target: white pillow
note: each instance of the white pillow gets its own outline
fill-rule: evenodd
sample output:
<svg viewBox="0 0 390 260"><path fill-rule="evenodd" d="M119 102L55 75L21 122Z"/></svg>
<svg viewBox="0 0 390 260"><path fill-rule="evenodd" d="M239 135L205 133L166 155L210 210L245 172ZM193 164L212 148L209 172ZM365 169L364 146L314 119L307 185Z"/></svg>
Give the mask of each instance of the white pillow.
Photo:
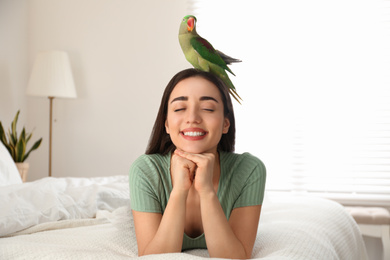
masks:
<svg viewBox="0 0 390 260"><path fill-rule="evenodd" d="M10 154L7 149L1 141L0 142L0 186L2 186L14 184L18 184L22 183L22 180L18 170Z"/></svg>

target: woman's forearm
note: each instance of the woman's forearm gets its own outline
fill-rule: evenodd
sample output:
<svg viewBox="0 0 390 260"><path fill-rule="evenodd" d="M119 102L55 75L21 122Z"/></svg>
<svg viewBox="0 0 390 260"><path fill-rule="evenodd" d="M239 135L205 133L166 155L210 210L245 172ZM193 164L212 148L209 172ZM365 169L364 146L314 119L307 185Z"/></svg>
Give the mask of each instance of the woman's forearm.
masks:
<svg viewBox="0 0 390 260"><path fill-rule="evenodd" d="M209 192L205 194L200 194L201 213L203 226L208 250L211 257L226 258L243 259L250 258L252 252L246 252L244 247L240 241L235 235L228 222L215 192Z"/></svg>
<svg viewBox="0 0 390 260"><path fill-rule="evenodd" d="M184 227L185 223L186 203L188 192L172 190L171 194L157 231L155 235L145 248L143 252L139 252L139 255L144 255L162 253L181 252L183 239Z"/></svg>

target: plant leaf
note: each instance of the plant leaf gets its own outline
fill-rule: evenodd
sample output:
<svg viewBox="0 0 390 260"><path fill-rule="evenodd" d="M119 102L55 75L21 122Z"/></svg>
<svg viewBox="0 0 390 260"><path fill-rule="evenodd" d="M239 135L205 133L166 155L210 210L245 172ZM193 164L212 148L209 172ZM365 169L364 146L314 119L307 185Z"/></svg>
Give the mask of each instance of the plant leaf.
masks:
<svg viewBox="0 0 390 260"><path fill-rule="evenodd" d="M27 144L32 136L32 132L28 133L24 126L18 139L17 132L17 123L20 112L20 110L18 110L12 123L11 122L11 127L6 133L1 122L0 123L0 140L5 146L9 152L15 163L16 162L21 162L25 161L31 152L39 147L42 141L42 138L34 143L30 150L26 153L27 148Z"/></svg>
<svg viewBox="0 0 390 260"><path fill-rule="evenodd" d="M40 145L42 141L42 138L40 139L34 143L34 144L24 157L24 160L23 161L27 159L29 155L32 151L37 149Z"/></svg>
<svg viewBox="0 0 390 260"><path fill-rule="evenodd" d="M6 134L3 127L1 121L0 124L0 139L3 144L6 145L8 144L6 136Z"/></svg>
<svg viewBox="0 0 390 260"><path fill-rule="evenodd" d="M13 158L15 158L15 148L16 144L13 143L10 131L9 130L7 134L9 141L10 139L9 146L8 144L9 149L7 150L9 150L12 157Z"/></svg>
<svg viewBox="0 0 390 260"><path fill-rule="evenodd" d="M1 141L7 149L11 156L12 156L12 150L10 146L12 146L8 143L7 139L6 132L5 132L1 122L0 123L0 137Z"/></svg>
<svg viewBox="0 0 390 260"><path fill-rule="evenodd" d="M15 162L16 155L15 152L15 146L10 145L9 144L8 149L10 153L12 158L13 158L14 162Z"/></svg>
<svg viewBox="0 0 390 260"><path fill-rule="evenodd" d="M6 134L7 134L4 130L4 129L1 122L0 123L0 139L1 141L7 149L13 159L12 155L13 153L11 147L11 146L8 142Z"/></svg>
<svg viewBox="0 0 390 260"><path fill-rule="evenodd" d="M7 135L9 140L9 144L13 146L15 146L17 141L12 135L11 129L8 129Z"/></svg>
<svg viewBox="0 0 390 260"><path fill-rule="evenodd" d="M27 140L26 139L26 133L25 128L23 128L21 133L19 137L19 140L24 139L22 140ZM28 143L25 141L26 145Z"/></svg>
<svg viewBox="0 0 390 260"><path fill-rule="evenodd" d="M32 133L28 134L29 133L26 133L27 137L26 140L26 144L27 144L32 136Z"/></svg>
<svg viewBox="0 0 390 260"><path fill-rule="evenodd" d="M20 111L19 109L11 125L12 134L11 137L12 135L14 145L16 145L18 141L17 138L17 132L16 127Z"/></svg>
<svg viewBox="0 0 390 260"><path fill-rule="evenodd" d="M16 154L14 161L17 162L23 162L24 160L26 148L26 144L24 139L19 139L19 140L16 146L15 147L15 156Z"/></svg>

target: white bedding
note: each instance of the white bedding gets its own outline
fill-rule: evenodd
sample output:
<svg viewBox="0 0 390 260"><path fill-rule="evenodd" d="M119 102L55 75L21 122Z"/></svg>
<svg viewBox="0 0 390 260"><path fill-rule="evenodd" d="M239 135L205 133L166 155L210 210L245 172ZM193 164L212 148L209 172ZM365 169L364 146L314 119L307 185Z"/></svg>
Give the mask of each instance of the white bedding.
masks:
<svg viewBox="0 0 390 260"><path fill-rule="evenodd" d="M41 223L69 219L93 218L96 214L97 210L107 210L112 211L117 208L125 205L129 203L128 177L124 176L115 176L111 177L91 178L46 178L33 182L4 186L0 188L0 237L10 234Z"/></svg>
<svg viewBox="0 0 390 260"><path fill-rule="evenodd" d="M34 182L0 187L0 259L125 259L137 257L137 248L130 207L128 180L126 176L113 176L115 177L85 179L79 178L47 178ZM325 199L301 197L285 198L265 200L263 207L256 241L252 258L269 260L274 259L349 259L354 260L367 259L362 237L356 224L340 204ZM208 258L207 250L193 250L182 253L153 255L141 257L141 259L159 259L163 260L182 259L187 260Z"/></svg>

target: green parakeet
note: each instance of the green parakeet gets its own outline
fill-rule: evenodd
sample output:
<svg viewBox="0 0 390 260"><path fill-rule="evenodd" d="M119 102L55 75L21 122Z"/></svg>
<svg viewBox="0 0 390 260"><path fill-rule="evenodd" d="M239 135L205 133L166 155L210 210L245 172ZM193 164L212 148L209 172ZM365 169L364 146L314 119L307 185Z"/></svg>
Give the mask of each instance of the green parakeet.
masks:
<svg viewBox="0 0 390 260"><path fill-rule="evenodd" d="M234 74L227 65L236 62L242 62L239 60L231 57L219 51L214 49L212 45L205 39L199 36L196 30L196 17L191 15L187 15L182 20L179 31L179 42L186 58L195 68L203 71L210 72L222 79L222 80L229 88L230 93L240 104L241 97L237 93L233 84L226 73L228 70L233 76Z"/></svg>

